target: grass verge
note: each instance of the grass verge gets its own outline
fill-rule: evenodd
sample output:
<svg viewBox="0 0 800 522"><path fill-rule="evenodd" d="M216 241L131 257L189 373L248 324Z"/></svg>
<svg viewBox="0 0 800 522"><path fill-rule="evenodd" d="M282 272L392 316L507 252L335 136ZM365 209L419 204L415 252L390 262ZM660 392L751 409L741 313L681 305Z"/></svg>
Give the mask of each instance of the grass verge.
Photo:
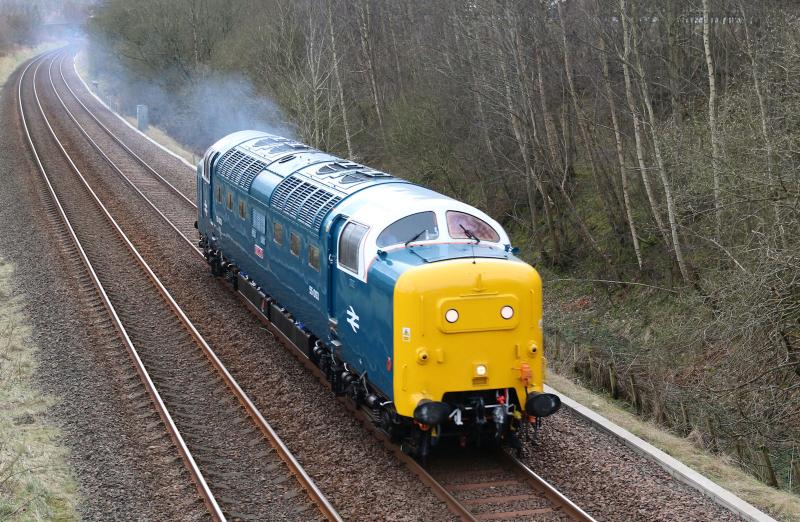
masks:
<svg viewBox="0 0 800 522"><path fill-rule="evenodd" d="M37 365L36 356L37 348L30 340L30 330L26 323L20 298L12 298L9 283L13 267L0 258L0 520L76 520L77 487L67 463L68 451L60 442L61 436L59 430L48 423L44 416L47 410L57 404L55 398L44 395L36 389L33 380Z"/></svg>
<svg viewBox="0 0 800 522"><path fill-rule="evenodd" d="M144 133L149 137L166 148L194 165L199 161L198 156L189 151L184 148L175 140L164 131L154 126L150 125L148 129ZM88 80L90 77L85 53L81 52L76 58L76 69L79 75L89 84ZM136 128L137 122L135 117L125 115L121 115L125 120ZM109 107L113 107L113 102L107 100L103 100ZM102 92L102 85L98 84L101 94ZM120 114L119 110L115 110L116 114Z"/></svg>
<svg viewBox="0 0 800 522"><path fill-rule="evenodd" d="M144 133L149 137L169 150L190 162L190 163L195 164L199 161L199 157L183 148L180 144L160 129L154 126L150 125ZM137 123L136 118L128 116L123 116L123 118L136 128Z"/></svg>
<svg viewBox="0 0 800 522"><path fill-rule="evenodd" d="M35 47L23 47L15 49L8 54L0 56L0 91L4 86L6 81L13 71L23 62L43 52L57 47L62 44L54 42L48 42Z"/></svg>
<svg viewBox="0 0 800 522"><path fill-rule="evenodd" d="M751 504L781 520L800 521L800 497L783 490L778 490L770 487L743 471L725 455L713 454L697 447L689 439L676 436L638 417L609 397L592 392L576 384L564 376L549 372L547 379L549 385L573 399L603 416L680 461Z"/></svg>

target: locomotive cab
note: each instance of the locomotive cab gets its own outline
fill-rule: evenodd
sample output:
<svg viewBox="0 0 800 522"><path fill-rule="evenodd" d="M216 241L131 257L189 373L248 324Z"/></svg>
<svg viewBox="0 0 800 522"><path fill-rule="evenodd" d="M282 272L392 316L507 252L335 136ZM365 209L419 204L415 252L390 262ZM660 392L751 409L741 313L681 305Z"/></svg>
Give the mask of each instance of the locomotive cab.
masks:
<svg viewBox="0 0 800 522"><path fill-rule="evenodd" d="M345 284L333 292L342 303L333 308L348 312L354 302L361 327L372 325L364 334L347 327L336 330L345 346L365 341L365 336L378 335L369 341L373 361L385 360L386 368L365 364L355 367L356 373L366 372L389 391L384 398L393 421L388 428L402 427L403 436L417 439L414 453L425 454L426 446L444 437L457 437L462 444L494 438L516 444L514 433L520 424L545 417L559 410L559 397L543 393L545 363L542 348L542 285L537 270L513 256L507 235L493 219L473 207L440 196L436 199L407 200L392 212L373 204L362 207L340 226L340 244L348 241L348 224L352 223L363 255L363 285ZM403 200L404 186L383 187L386 199ZM382 344L381 329L385 328L391 340ZM391 315L391 323L382 324L377 317ZM339 321L353 320L343 315Z"/></svg>

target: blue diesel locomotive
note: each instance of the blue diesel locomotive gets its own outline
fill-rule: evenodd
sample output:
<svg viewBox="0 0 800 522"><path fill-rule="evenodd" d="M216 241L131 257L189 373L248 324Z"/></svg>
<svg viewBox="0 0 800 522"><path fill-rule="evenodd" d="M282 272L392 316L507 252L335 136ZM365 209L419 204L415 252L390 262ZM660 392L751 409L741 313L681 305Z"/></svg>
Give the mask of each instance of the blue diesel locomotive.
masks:
<svg viewBox="0 0 800 522"><path fill-rule="evenodd" d="M507 235L497 222L474 207L371 168L324 153L295 141L257 131L242 131L227 136L210 147L197 167L197 190L199 243L214 275L226 277L249 303L325 373L335 393L351 396L405 450L423 460L442 437L457 437L461 445L501 440L518 447L516 432L523 423L538 423L560 407L558 396L543 393L542 283L535 269L515 257Z"/></svg>

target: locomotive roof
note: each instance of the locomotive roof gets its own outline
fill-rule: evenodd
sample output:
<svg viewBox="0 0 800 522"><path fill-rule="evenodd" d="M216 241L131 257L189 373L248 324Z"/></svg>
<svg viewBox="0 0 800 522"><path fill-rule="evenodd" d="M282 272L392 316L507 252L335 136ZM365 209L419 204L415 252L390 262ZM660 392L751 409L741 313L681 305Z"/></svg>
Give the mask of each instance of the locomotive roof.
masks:
<svg viewBox="0 0 800 522"><path fill-rule="evenodd" d="M249 190L255 178L265 170L284 178L294 175L302 175L333 191L342 198L369 186L385 183L409 183L406 181L392 176L386 173L318 150L294 140L258 131L242 131L230 135L218 141L212 148L222 153L217 163L220 174L238 185L245 190Z"/></svg>
<svg viewBox="0 0 800 522"><path fill-rule="evenodd" d="M455 210L474 215L485 221L498 231L501 244L509 243L508 237L499 224L488 215L476 208L439 193L385 173L323 152L293 140L257 131L241 131L224 137L212 146L212 150L222 153L216 164L216 172L247 191L252 190L268 199L270 206L314 230L321 230L333 208L353 219L371 226L375 235L386 226L404 216L427 210L439 212Z"/></svg>

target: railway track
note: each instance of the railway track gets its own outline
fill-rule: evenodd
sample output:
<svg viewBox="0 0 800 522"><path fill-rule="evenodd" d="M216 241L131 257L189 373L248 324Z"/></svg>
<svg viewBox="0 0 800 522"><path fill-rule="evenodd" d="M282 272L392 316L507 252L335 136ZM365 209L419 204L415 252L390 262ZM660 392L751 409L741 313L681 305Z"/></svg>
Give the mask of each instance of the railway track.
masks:
<svg viewBox="0 0 800 522"><path fill-rule="evenodd" d="M119 226L76 164L48 118L39 94L43 85L53 87L52 65L61 56L57 52L43 55L28 64L20 75L17 91L21 121L35 162L41 175L37 180L52 200L48 207L55 223L64 230L66 256L81 264L86 275L80 283L93 287L109 316L107 328L114 331L123 343L145 388L176 447L212 519L262 519L280 517L341 519L336 512L222 364L170 293ZM45 63L49 81L40 74ZM295 476L297 485L286 479ZM305 490L308 498L297 494Z"/></svg>
<svg viewBox="0 0 800 522"><path fill-rule="evenodd" d="M360 422L369 431L433 492L435 496L445 503L450 511L463 520L470 521L490 520L595 522L592 517L518 459L501 450L480 454L469 454L445 450L432 454L427 468L423 467L414 459L403 452L399 446L391 441L387 435L376 427L367 413L348 398L337 397L340 403L352 413ZM242 303L273 332L276 338L312 372L324 386L329 387L324 375L284 334L271 323L245 298L241 297Z"/></svg>
<svg viewBox="0 0 800 522"><path fill-rule="evenodd" d="M464 460L464 455L453 456L443 455L433 461L429 470L422 468L417 462L405 455L375 428L366 416L350 404L346 404L364 424L369 429L448 506L451 511L466 520L572 520L587 521L593 519L518 460L502 452ZM64 54L58 64L58 77L63 84L61 89L52 88L72 96L72 101L60 97L62 104L81 131L123 180L132 186L166 223L199 253L189 236L194 230L187 230L185 223L196 214L196 205L143 158L143 154L137 154L81 100L64 75ZM327 386L327 382L315 366L278 330L245 300L242 300L281 342ZM113 153L103 149L100 137L89 137L90 126L105 137L103 141L116 149ZM128 153L136 164L135 168L125 169L124 153ZM176 207L186 213L173 221ZM81 117L78 109L84 113Z"/></svg>
<svg viewBox="0 0 800 522"><path fill-rule="evenodd" d="M566 520L587 522L595 520L518 460L499 449L496 453L476 455L465 459L463 454L441 452L431 460L428 471L444 490L442 496L449 496L448 503L454 502L454 510L463 510L462 518L474 520Z"/></svg>

